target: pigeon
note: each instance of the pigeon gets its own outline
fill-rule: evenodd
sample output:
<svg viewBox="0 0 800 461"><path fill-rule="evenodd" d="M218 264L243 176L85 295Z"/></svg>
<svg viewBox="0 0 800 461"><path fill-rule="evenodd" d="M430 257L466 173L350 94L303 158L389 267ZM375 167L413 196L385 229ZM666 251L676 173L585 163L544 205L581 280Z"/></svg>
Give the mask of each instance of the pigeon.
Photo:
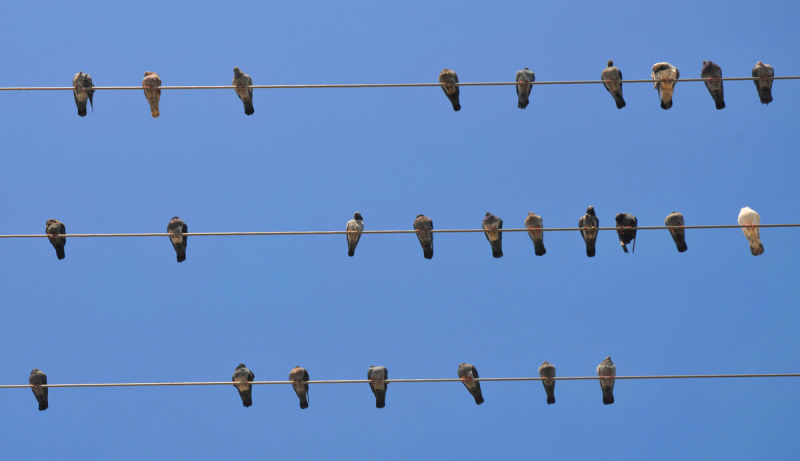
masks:
<svg viewBox="0 0 800 461"><path fill-rule="evenodd" d="M539 375L542 379L542 383L547 395L547 404L554 404L555 402L554 390L555 384L555 380L553 379L556 375L556 370L555 366L545 360L538 369Z"/></svg>
<svg viewBox="0 0 800 461"><path fill-rule="evenodd" d="M585 242L586 248L586 253L588 257L595 257L595 248L598 231L595 229L599 227L599 220L597 217L593 206L589 206L586 211L586 214L582 216L579 220L578 226L581 228L580 232Z"/></svg>
<svg viewBox="0 0 800 461"><path fill-rule="evenodd" d="M661 62L653 65L651 77L654 81L654 87L658 90L661 101L661 108L667 110L672 107L672 98L676 83L679 78L679 69L667 62Z"/></svg>
<svg viewBox="0 0 800 461"><path fill-rule="evenodd" d="M167 232L170 234L169 236L177 255L177 262L183 262L186 258L186 249L188 236L183 235L188 232L187 226L183 220L176 216L169 221L167 228Z"/></svg>
<svg viewBox="0 0 800 461"><path fill-rule="evenodd" d="M370 366L367 373L367 378L370 382L369 383L371 389L375 397L376 403L376 408L385 408L385 401L386 393L388 389L388 385L385 381L388 377L388 371L386 367L382 366Z"/></svg>
<svg viewBox="0 0 800 461"><path fill-rule="evenodd" d="M600 378L600 383L603 395L603 403L607 405L614 403L613 388L614 390L614 377L616 374L616 367L609 356L604 359L596 368L597 373Z"/></svg>
<svg viewBox="0 0 800 461"><path fill-rule="evenodd" d="M454 111L459 111L461 107L459 100L459 90L457 74L451 70L446 68L441 71L439 77L439 81L444 92L450 101Z"/></svg>
<svg viewBox="0 0 800 461"><path fill-rule="evenodd" d="M247 74L241 71L238 67L234 67L233 71L234 73L232 84L235 88L235 92L242 102L244 106L244 111L246 115L251 115L254 113L253 100L253 91L251 87L252 85L252 78Z"/></svg>
<svg viewBox="0 0 800 461"><path fill-rule="evenodd" d="M774 70L771 65L758 61L754 68L752 70L752 76L759 79L753 80L757 89L761 103L768 104L773 101L771 91L774 74Z"/></svg>
<svg viewBox="0 0 800 461"><path fill-rule="evenodd" d="M45 411L48 407L48 387L41 387L41 385L47 385L47 377L44 372L36 368L31 371L29 378L29 384L32 385L32 391L39 405L39 411Z"/></svg>
<svg viewBox="0 0 800 461"><path fill-rule="evenodd" d="M159 103L161 92L160 85L161 87L161 80L158 74L150 71L145 71L142 83L145 95L151 109L151 114L153 118L157 118L160 114L159 109Z"/></svg>
<svg viewBox="0 0 800 461"><path fill-rule="evenodd" d="M92 79L90 75L81 71L74 75L73 80L73 93L79 116L84 117L87 115L86 104L88 100L93 110L93 94L94 92Z"/></svg>
<svg viewBox="0 0 800 461"><path fill-rule="evenodd" d="M308 402L309 386L308 384L309 378L308 372L304 367L296 366L290 371L289 378L292 382L292 386L299 399L299 404L301 409L305 409L309 406Z"/></svg>
<svg viewBox="0 0 800 461"><path fill-rule="evenodd" d="M543 231L541 230L543 226L543 221L541 217L530 211L524 221L524 225L528 230L529 235L533 243L536 255L539 256L546 254L546 250L543 241Z"/></svg>
<svg viewBox="0 0 800 461"><path fill-rule="evenodd" d="M61 260L65 258L65 251L66 237L58 236L66 234L65 225L56 219L48 219L46 222L46 231L49 240L55 249L58 259Z"/></svg>
<svg viewBox="0 0 800 461"><path fill-rule="evenodd" d="M423 250L423 255L425 259L433 259L433 222L429 217L419 214L414 221L413 227L416 231L418 239Z"/></svg>
<svg viewBox="0 0 800 461"><path fill-rule="evenodd" d="M363 217L359 212L355 212L353 218L346 223L346 230L348 233L346 234L348 246L348 256L354 256L355 250L364 229Z"/></svg>
<svg viewBox="0 0 800 461"><path fill-rule="evenodd" d="M477 370L472 364L462 363L458 365L458 376L462 381L464 385L473 397L477 406L484 402L480 386L480 382L475 380L474 378L479 378Z"/></svg>
<svg viewBox="0 0 800 461"><path fill-rule="evenodd" d="M725 108L722 76L721 67L713 62L704 60L702 63L701 78L705 79L705 85L714 100L717 111Z"/></svg>
<svg viewBox="0 0 800 461"><path fill-rule="evenodd" d="M674 211L666 217L664 222L666 227L667 226L671 227L669 231L676 245L679 252L685 252L687 249L687 245L685 239L685 232L682 226L684 226L684 216L678 212Z"/></svg>
<svg viewBox="0 0 800 461"><path fill-rule="evenodd" d="M502 247L502 232L499 230L502 229L503 224L503 220L487 211L482 221L482 227L484 230L486 237L490 244L492 249L492 254L494 258L499 258L503 256Z"/></svg>
<svg viewBox="0 0 800 461"><path fill-rule="evenodd" d="M738 218L739 225L747 227L742 227L742 230L750 245L751 254L755 256L763 254L764 250L764 247L760 239L759 227L760 221L760 215L754 210L748 207L743 207L740 211Z"/></svg>
<svg viewBox="0 0 800 461"><path fill-rule="evenodd" d="M516 79L516 90L518 97L518 109L525 109L529 104L529 98L532 88L531 82L535 82L535 73L526 67L521 70L517 71L515 79Z"/></svg>
<svg viewBox="0 0 800 461"><path fill-rule="evenodd" d="M625 108L626 104L622 92L622 82L623 78L620 69L615 66L613 60L608 60L606 68L602 71L601 76L605 87L615 100L617 109Z"/></svg>
<svg viewBox="0 0 800 461"><path fill-rule="evenodd" d="M250 384L254 379L254 373L248 369L245 364L240 363L236 368L232 377L232 381L234 381L234 386L238 391L244 407L250 407L252 404L252 384Z"/></svg>
<svg viewBox="0 0 800 461"><path fill-rule="evenodd" d="M617 231L621 246L624 252L629 253L626 245L633 241L633 246L631 252L635 251L635 243L638 219L634 215L627 213L618 213L615 217Z"/></svg>

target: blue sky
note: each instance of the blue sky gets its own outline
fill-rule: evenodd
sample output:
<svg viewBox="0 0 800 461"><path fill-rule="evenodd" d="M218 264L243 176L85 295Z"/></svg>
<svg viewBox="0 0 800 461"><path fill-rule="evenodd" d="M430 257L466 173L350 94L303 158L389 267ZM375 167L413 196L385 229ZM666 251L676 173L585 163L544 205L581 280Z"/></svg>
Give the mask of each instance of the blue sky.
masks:
<svg viewBox="0 0 800 461"><path fill-rule="evenodd" d="M546 233L547 255L537 258L527 234L506 234L503 259L495 260L481 234L435 235L435 259L426 261L413 235L365 235L351 259L343 236L190 238L186 263L177 264L168 238L70 239L62 262L43 239L2 240L2 383L23 384L34 366L47 372L50 383L227 380L242 361L261 379L285 379L293 365L306 366L312 379L364 378L369 365L387 365L391 377L455 377L458 362L472 362L483 376L530 376L548 359L562 376L589 375L606 355L612 355L620 374L795 372L800 370L795 258L800 248L795 229L762 229L765 254L753 258L740 230L688 231L688 252L678 255L667 231L640 231L636 254L623 254L613 233L600 233L596 258L586 258L579 233ZM514 87L462 87L460 112L454 113L440 88L306 90L255 90L255 115L246 117L233 91L163 91L160 118L153 120L141 91L98 91L88 117L78 118L70 92L3 92L0 122L5 137L0 176L1 233L43 233L47 218L63 220L68 232L163 232L172 215L183 217L191 231L338 230L359 209L368 229L409 229L418 212L430 216L437 228L475 228L488 210L518 228L530 209L543 216L545 226L574 226L588 204L594 205L603 226L619 211L634 213L642 225L660 225L669 211L680 210L689 224L733 224L745 204L760 212L762 223L798 222L796 113L800 84L782 80L773 87L774 103L762 107L751 82L725 82L726 109L718 112L702 83L678 83L671 111L661 110L652 84L626 84L627 107L619 111L601 86L535 86L527 111L517 110ZM433 82L444 66L456 70L462 82L511 80L518 69L528 65L540 81L597 79L610 57L628 78L648 78L653 62L670 61L685 78L698 76L704 58L721 64L724 76L747 76L758 59L773 65L777 75L800 75L796 2L568 2L350 3L240 4L161 2L8 3L4 8L1 85L67 85L79 69L91 74L96 85L138 85L145 70L158 71L164 84L228 84L237 65L257 83ZM477 408L461 384L393 384L384 409L376 410L368 385L313 385L309 409L301 411L290 386L256 386L253 407L244 409L233 387L50 390L50 409L40 413L28 388L0 391L0 445L9 460L32 453L57 459L210 459L235 455L321 459L496 458L500 457L789 459L797 453L798 380L618 381L614 406L603 406L597 382L558 382L552 407L538 382L483 384L485 403Z"/></svg>

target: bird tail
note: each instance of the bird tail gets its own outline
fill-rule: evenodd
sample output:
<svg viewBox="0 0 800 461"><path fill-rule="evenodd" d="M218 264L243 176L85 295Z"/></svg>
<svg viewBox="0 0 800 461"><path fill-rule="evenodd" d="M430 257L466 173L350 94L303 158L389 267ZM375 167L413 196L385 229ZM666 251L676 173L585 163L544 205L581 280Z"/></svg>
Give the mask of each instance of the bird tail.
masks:
<svg viewBox="0 0 800 461"><path fill-rule="evenodd" d="M586 243L586 253L587 257L594 257L595 255L595 241L596 240L592 239L590 240L586 240L585 245Z"/></svg>
<svg viewBox="0 0 800 461"><path fill-rule="evenodd" d="M252 404L252 392L249 390L245 391L239 391L242 401L244 407L250 407Z"/></svg>
<svg viewBox="0 0 800 461"><path fill-rule="evenodd" d="M385 390L383 391L377 391L375 392L376 402L376 408L384 408L385 406L385 398L386 394Z"/></svg>
<svg viewBox="0 0 800 461"><path fill-rule="evenodd" d="M753 256L757 256L763 254L764 250L764 247L760 239L754 239L750 241L750 247L751 253Z"/></svg>
<svg viewBox="0 0 800 461"><path fill-rule="evenodd" d="M616 103L616 107L619 109L625 108L626 104L621 92L617 93L614 93L613 96Z"/></svg>
<svg viewBox="0 0 800 461"><path fill-rule="evenodd" d="M57 258L60 260L64 259L65 257L65 251L64 246L60 246L56 247Z"/></svg>
<svg viewBox="0 0 800 461"><path fill-rule="evenodd" d="M254 112L254 108L252 100L248 100L244 101L244 111L246 115L252 115Z"/></svg>
<svg viewBox="0 0 800 461"><path fill-rule="evenodd" d="M77 107L78 113L79 116L84 117L87 115L86 103L84 102L82 103L78 103Z"/></svg>
<svg viewBox="0 0 800 461"><path fill-rule="evenodd" d="M662 109L667 110L671 108L672 106L672 101L671 96L669 99L665 101L662 97L661 104L660 104Z"/></svg>
<svg viewBox="0 0 800 461"><path fill-rule="evenodd" d="M39 405L38 407L39 411L43 411L47 409L48 409L48 400L45 398L39 400Z"/></svg>
<svg viewBox="0 0 800 461"><path fill-rule="evenodd" d="M431 244L423 246L424 259L432 259L433 257L433 246L434 245Z"/></svg>
<svg viewBox="0 0 800 461"><path fill-rule="evenodd" d="M353 257L355 252L356 246L356 244L352 244L352 243L348 245L348 256Z"/></svg>
<svg viewBox="0 0 800 461"><path fill-rule="evenodd" d="M546 250L542 239L538 239L533 242L534 243L535 255L540 256L546 254Z"/></svg>
<svg viewBox="0 0 800 461"><path fill-rule="evenodd" d="M718 110L724 109L726 106L722 95L718 95L714 98L717 111Z"/></svg>
<svg viewBox="0 0 800 461"><path fill-rule="evenodd" d="M453 93L455 94L448 94L448 97L450 100L454 111L460 111L461 107L459 99L459 94L457 93Z"/></svg>
<svg viewBox="0 0 800 461"><path fill-rule="evenodd" d="M552 389L548 389L547 392L547 404L554 404L555 402L554 390Z"/></svg>
<svg viewBox="0 0 800 461"><path fill-rule="evenodd" d="M603 389L603 404L607 405L612 404L614 403L614 399L613 392L610 390Z"/></svg>
<svg viewBox="0 0 800 461"><path fill-rule="evenodd" d="M684 238L679 238L681 239L676 239L676 243L677 249L679 252L683 252L687 251L688 248Z"/></svg>
<svg viewBox="0 0 800 461"><path fill-rule="evenodd" d="M300 404L299 404L301 409L305 409L308 408L309 404L307 399L305 396L301 396L303 397L300 397Z"/></svg>
<svg viewBox="0 0 800 461"><path fill-rule="evenodd" d="M497 240L491 241L492 254L494 258L499 258L503 257L502 244L501 240Z"/></svg>
<svg viewBox="0 0 800 461"><path fill-rule="evenodd" d="M153 118L155 118L159 117L160 113L158 107L151 107L151 114Z"/></svg>
<svg viewBox="0 0 800 461"><path fill-rule="evenodd" d="M762 104L769 104L773 99L771 93L771 89L767 88L759 88L758 92L759 94L760 100Z"/></svg>
<svg viewBox="0 0 800 461"><path fill-rule="evenodd" d="M518 108L521 109L525 109L529 104L529 100L528 96L520 95L518 98Z"/></svg>
<svg viewBox="0 0 800 461"><path fill-rule="evenodd" d="M186 251L185 247L180 246L182 247L176 247L175 249L178 263L182 262L186 260Z"/></svg>
<svg viewBox="0 0 800 461"><path fill-rule="evenodd" d="M483 402L484 404L484 399L482 395L479 390L478 391L473 394L473 395L476 405L481 405Z"/></svg>

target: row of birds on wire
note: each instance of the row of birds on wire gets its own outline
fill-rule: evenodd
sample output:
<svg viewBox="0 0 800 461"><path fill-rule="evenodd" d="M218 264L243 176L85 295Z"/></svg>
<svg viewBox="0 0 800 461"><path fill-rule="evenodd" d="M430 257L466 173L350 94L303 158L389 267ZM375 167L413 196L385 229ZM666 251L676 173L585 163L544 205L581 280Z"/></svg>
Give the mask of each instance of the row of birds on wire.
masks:
<svg viewBox="0 0 800 461"><path fill-rule="evenodd" d="M751 254L755 256L762 254L765 250L759 233L760 215L754 210L748 207L742 207L738 216L738 222L750 246ZM589 206L584 215L579 218L578 225L585 244L587 257L594 257L596 253L596 241L600 223L593 206ZM615 217L616 229L622 250L628 254L628 245L632 243L631 253L635 251L635 242L639 220L631 213L618 213ZM503 256L502 246L503 220L487 211L481 224L485 235L491 247L493 257L498 258ZM168 222L167 231L179 263L185 261L188 236L188 226L180 217L174 217ZM433 259L433 222L431 218L421 214L413 222L413 228L422 248L424 259ZM537 256L546 255L542 217L530 211L523 222L534 245L534 251ZM60 260L65 258L66 232L65 224L55 219L49 219L46 223L46 233ZM671 212L664 221L679 252L687 251L683 214L679 212ZM345 229L349 256L354 256L358 244L365 228L363 217L360 212L355 212L353 218L346 222Z"/></svg>
<svg viewBox="0 0 800 461"><path fill-rule="evenodd" d="M668 62L659 62L652 66L651 78L659 95L661 109L671 109L676 84L680 76L679 69ZM719 65L710 61L703 61L701 75L717 109L725 108L722 71ZM79 116L87 116L87 102L93 107L94 84L90 75L81 71L73 76L73 93ZM752 75L760 100L763 104L768 104L773 100L771 92L774 74L773 66L758 61L752 71ZM232 84L236 94L243 104L245 115L254 114L252 77L235 66ZM601 79L614 100L618 109L626 106L622 89L622 73L618 67L614 66L613 60L609 60L606 67L601 74ZM160 116L161 78L156 72L146 71L142 83L143 91L150 106L152 118ZM440 72L438 80L454 111L461 110L458 76L455 71L446 68ZM533 71L526 67L515 74L518 108L524 109L528 106L535 75Z"/></svg>
<svg viewBox="0 0 800 461"><path fill-rule="evenodd" d="M367 379L375 398L376 408L384 408L389 382L388 369L384 366L369 366L367 373ZM616 373L616 367L610 357L606 357L596 368L601 388L603 405L614 404L614 385ZM239 393L244 408L253 405L252 392L254 373L241 362L235 369L232 378L233 385ZM477 406L484 403L478 372L475 366L469 363L459 363L457 371L457 375L473 398ZM296 366L289 372L289 380L299 400L300 409L309 408L309 373L304 367ZM46 373L34 367L29 376L29 383L38 403L40 411L46 410L49 405ZM538 369L546 395L547 404L555 404L555 385L556 367L545 360Z"/></svg>

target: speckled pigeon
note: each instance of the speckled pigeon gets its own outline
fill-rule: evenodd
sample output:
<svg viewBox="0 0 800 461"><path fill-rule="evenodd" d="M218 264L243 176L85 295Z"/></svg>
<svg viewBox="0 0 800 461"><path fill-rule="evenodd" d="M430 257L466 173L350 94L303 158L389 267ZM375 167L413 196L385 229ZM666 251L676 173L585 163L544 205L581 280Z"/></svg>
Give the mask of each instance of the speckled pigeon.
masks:
<svg viewBox="0 0 800 461"><path fill-rule="evenodd" d="M388 389L388 385L385 381L388 377L388 371L386 367L382 366L370 366L367 373L367 379L370 380L369 385L375 397L376 403L376 408L385 408L385 401L386 393Z"/></svg>
<svg viewBox="0 0 800 461"><path fill-rule="evenodd" d="M90 75L81 71L75 74L73 78L73 92L75 103L77 107L78 115L82 117L87 116L87 111L86 109L87 99L93 110L93 96L94 92L92 79Z"/></svg>
<svg viewBox="0 0 800 461"><path fill-rule="evenodd" d="M456 73L452 70L446 68L441 71L439 77L439 81L444 92L450 101L454 111L459 111L461 107L459 99L460 90L458 84L458 78Z"/></svg>
<svg viewBox="0 0 800 461"><path fill-rule="evenodd" d="M631 252L635 251L635 243L638 220L634 215L627 213L618 213L615 217L616 226L620 244L624 252L629 253L626 245L633 241L633 246Z"/></svg>
<svg viewBox="0 0 800 461"><path fill-rule="evenodd" d="M169 221L167 228L171 242L176 252L177 258L177 262L183 262L186 258L186 249L188 237L183 234L188 232L188 228L184 221L176 216Z"/></svg>
<svg viewBox="0 0 800 461"><path fill-rule="evenodd" d="M482 227L484 230L486 237L490 244L492 249L492 254L494 258L499 258L503 256L502 247L502 234L501 230L503 225L503 220L489 212L486 212L485 216L482 221Z"/></svg>
<svg viewBox="0 0 800 461"><path fill-rule="evenodd" d="M596 229L599 227L599 220L597 217L593 206L589 206L586 211L586 214L579 218L578 228L579 226L581 228L580 232L582 237L585 242L586 250L587 257L595 257L595 249L598 232Z"/></svg>

